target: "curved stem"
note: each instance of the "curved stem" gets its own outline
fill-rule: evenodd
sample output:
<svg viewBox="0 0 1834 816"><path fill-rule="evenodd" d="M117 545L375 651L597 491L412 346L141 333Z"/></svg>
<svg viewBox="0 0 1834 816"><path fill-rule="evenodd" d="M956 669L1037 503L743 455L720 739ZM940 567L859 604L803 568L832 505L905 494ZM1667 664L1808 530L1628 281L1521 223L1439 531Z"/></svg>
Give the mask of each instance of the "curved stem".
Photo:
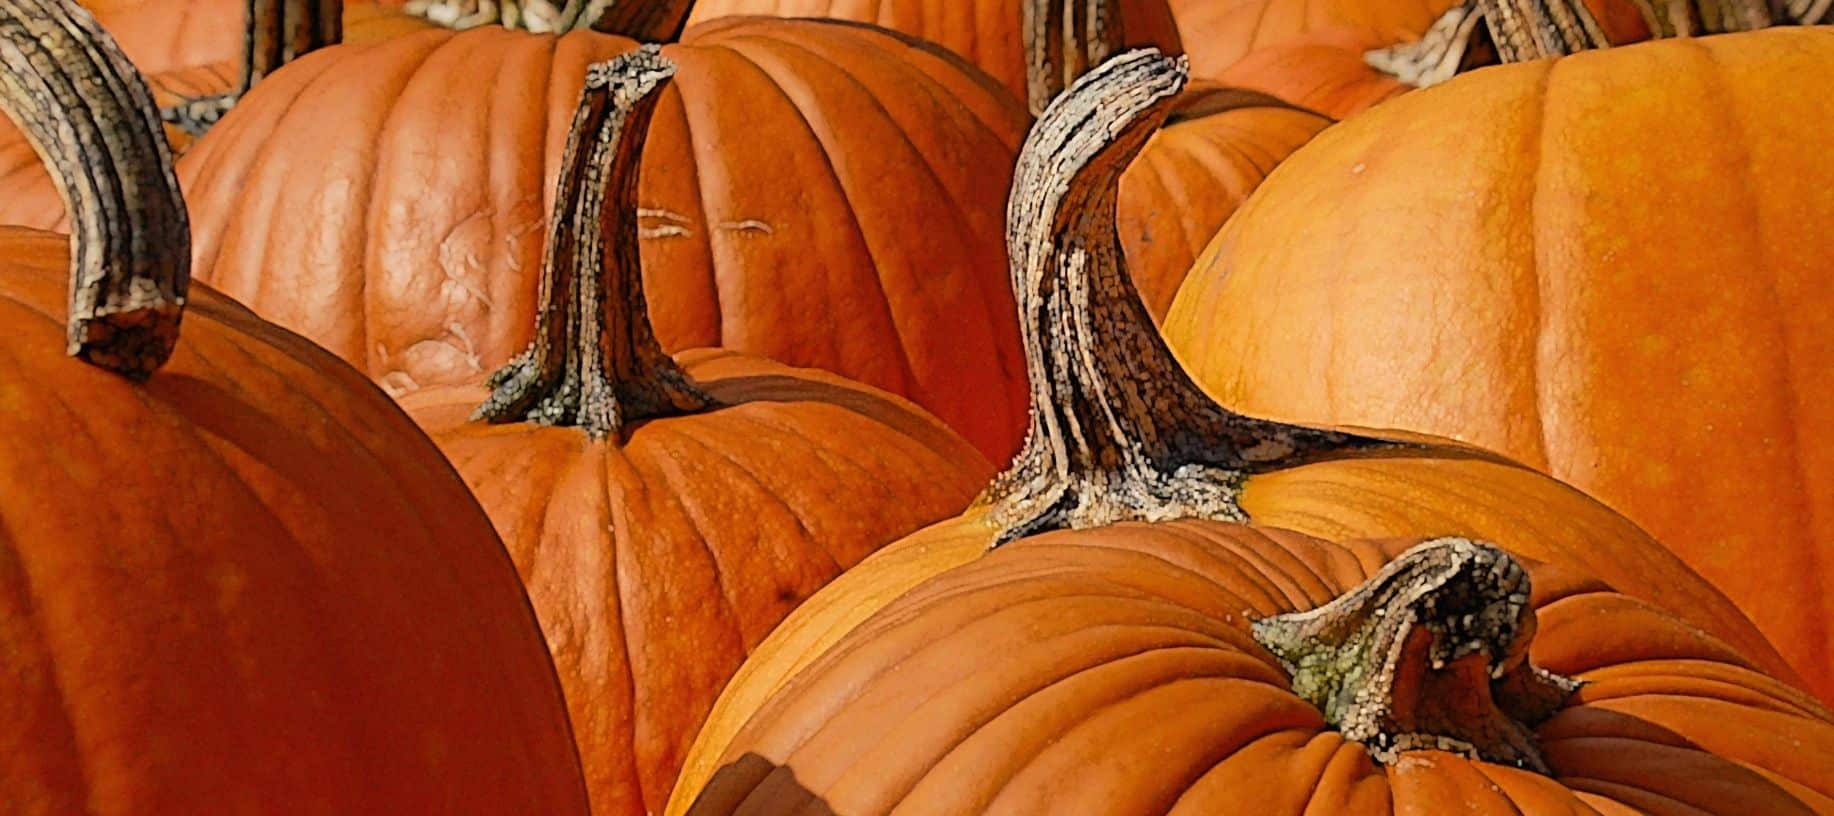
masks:
<svg viewBox="0 0 1834 816"><path fill-rule="evenodd" d="M68 0L0 0L0 102L46 163L71 217L71 270L67 328L70 354L138 381L149 376L169 357L176 343L189 279L190 252L188 219L152 95L130 61L90 15Z"/></svg>
<svg viewBox="0 0 1834 816"><path fill-rule="evenodd" d="M1451 7L1416 41L1370 51L1365 54L1365 60L1370 66L1414 87L1425 87L1442 82L1484 60L1492 50L1476 0L1467 0L1462 4Z"/></svg>
<svg viewBox="0 0 1834 816"><path fill-rule="evenodd" d="M646 46L590 68L563 159L542 273L535 339L528 350L489 378L493 392L474 416L495 423L524 421L582 427L592 438L617 437L626 425L639 419L693 413L717 403L692 382L655 339L643 293L638 247L636 190L642 144L661 89L676 71L655 46ZM609 197L613 219L607 222L602 210ZM604 268L608 249L613 264Z"/></svg>
<svg viewBox="0 0 1834 816"><path fill-rule="evenodd" d="M1148 48L1119 56L1084 77L1052 104L1034 126L1018 161L1008 213L1008 245L1031 386L1032 423L1025 446L1013 464L982 496L1000 530L996 544L1049 529L1195 517L1245 519L1238 502L1240 484L1250 473L1292 466L1343 450L1394 446L1391 442L1247 418L1218 406L1185 374L1156 330L1125 269L1114 224L1119 176L1174 105L1187 73L1186 63Z"/></svg>
<svg viewBox="0 0 1834 816"><path fill-rule="evenodd" d="M1021 31L1027 62L1028 103L1033 116L1041 115L1049 104L1079 77L1101 64L1122 48L1122 27L1120 17L1120 0L1021 0Z"/></svg>
<svg viewBox="0 0 1834 816"><path fill-rule="evenodd" d="M342 42L343 0L249 0L246 15L243 74L237 88L230 92L186 100L161 112L163 120L194 136L201 136L261 80L287 63L312 51Z"/></svg>
<svg viewBox="0 0 1834 816"><path fill-rule="evenodd" d="M1422 749L1446 750L1549 774L1531 729L1556 711L1581 683L1536 668L1528 662L1528 649L1537 627L1527 572L1508 553L1489 545L1455 537L1423 543L1402 555L1356 589L1317 609L1264 619L1253 624L1253 635L1291 673L1294 692L1315 705L1346 738L1363 743L1379 761L1393 763L1403 751Z"/></svg>

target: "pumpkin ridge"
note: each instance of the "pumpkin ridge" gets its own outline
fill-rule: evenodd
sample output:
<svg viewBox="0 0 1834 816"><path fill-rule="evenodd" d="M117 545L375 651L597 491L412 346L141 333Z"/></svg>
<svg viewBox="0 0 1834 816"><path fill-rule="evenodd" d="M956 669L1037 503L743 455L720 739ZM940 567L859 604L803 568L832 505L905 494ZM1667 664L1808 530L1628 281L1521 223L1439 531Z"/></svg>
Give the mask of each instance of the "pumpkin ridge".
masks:
<svg viewBox="0 0 1834 816"><path fill-rule="evenodd" d="M1742 98L1728 86L1725 69L1711 40L1684 38L1712 67L1709 83L1719 97L1709 109L1722 112L1722 131L1733 136L1723 142L1727 149L1740 151L1738 189L1750 206L1739 208L1750 216L1754 233L1759 236L1747 271L1765 273L1753 276L1768 278L1772 306L1779 306L1785 302L1781 277L1783 273L1767 252L1772 242L1763 239L1764 221L1754 181L1758 173L1740 116L1734 114ZM1786 310L1774 309L1772 313L1780 316L1773 322L1782 339L1778 345L1781 387L1788 397L1780 402L1786 413L1780 425L1786 436L1778 447L1789 456L1802 504L1808 510L1798 531L1804 541L1813 541L1818 527L1817 506L1809 492L1812 480L1801 444L1802 390L1798 387L1791 349L1796 346ZM1834 650L1834 625L1829 622L1834 613L1834 602L1828 602L1824 593L1823 614L1808 612L1800 616L1808 633L1799 639L1801 652L1810 657L1809 665L1829 663L1829 652ZM1823 553L1820 547L1811 546L1801 549L1807 573L1824 574Z"/></svg>
<svg viewBox="0 0 1834 816"><path fill-rule="evenodd" d="M714 304L713 311L716 316L712 326L712 337L703 338L705 342L694 341L698 345L721 348L725 341L725 318L720 316L719 303L731 301L732 295L722 291L720 274L714 260L712 225L709 219L703 219L697 235L690 229L688 239L701 251L697 254L704 260L707 282L705 290ZM658 104L659 114L665 109L680 111L681 137L688 145L692 160L687 163L694 178L693 184L694 200L689 212L708 213L700 143L694 136L693 117L678 88L672 97L674 105L668 99ZM690 220L691 227L691 216L684 215L684 220ZM677 56L678 63L684 62Z"/></svg>
<svg viewBox="0 0 1834 816"><path fill-rule="evenodd" d="M0 512L0 610L22 613L6 615L10 621L24 619L30 622L23 628L29 639L28 644L9 638L8 668L18 672L22 662L37 670L30 673L46 680L56 710L43 712L44 716L32 718L36 724L51 720L61 726L55 731L61 739L54 739L59 761L39 763L40 772L48 765L76 774L73 787L79 794L63 804L74 807L76 801L93 801L93 777L79 743L77 725L65 688L65 681L58 669L61 662L53 650L38 609L39 599L30 582L4 514ZM7 350L0 350L7 360L21 366L24 362ZM42 741L35 748L42 751L52 747ZM18 608L3 599L18 598ZM34 732L43 736L44 729L36 728Z"/></svg>
<svg viewBox="0 0 1834 816"><path fill-rule="evenodd" d="M874 302L883 302L887 323L893 327L898 340L904 388L880 387L901 392L908 388L914 401L921 402L933 394L930 384L917 373L910 340L898 327L885 275L892 266L882 263L885 247L875 245L863 224L854 203L858 190L856 185L848 183L845 172L832 160L832 128L817 128L794 94L779 80L779 75L754 56L746 53L735 44L727 46L732 53L752 66L776 89L796 112L805 129L820 148L836 187L847 205L845 209L862 245L871 261L873 280L880 296ZM889 119L896 121L877 95L831 60L791 43L783 43L782 47L796 49L835 68L832 76L848 82ZM943 193L954 203L954 191L944 184L935 169L902 128L892 128L905 146L918 156L923 170ZM946 208L952 222L967 232L957 207ZM912 281L920 277L912 268ZM728 42L742 41L742 37L733 37Z"/></svg>

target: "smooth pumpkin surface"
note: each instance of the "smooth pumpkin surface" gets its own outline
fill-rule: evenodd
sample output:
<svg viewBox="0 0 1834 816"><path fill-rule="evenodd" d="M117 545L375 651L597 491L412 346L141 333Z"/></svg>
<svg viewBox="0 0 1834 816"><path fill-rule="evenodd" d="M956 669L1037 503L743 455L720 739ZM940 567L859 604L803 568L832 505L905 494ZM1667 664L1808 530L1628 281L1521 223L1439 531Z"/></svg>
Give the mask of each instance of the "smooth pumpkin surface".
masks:
<svg viewBox="0 0 1834 816"><path fill-rule="evenodd" d="M643 156L643 263L652 319L666 349L717 346L832 371L907 397L941 418L997 462L1011 455L1025 421L1023 368L1005 268L1001 215L1025 112L1009 94L951 56L885 32L839 22L726 20L698 27L663 52L681 71L661 102ZM500 365L529 341L544 222L571 113L587 64L635 47L629 40L585 31L553 38L488 26L460 33L441 31L313 53L267 79L181 161L180 174L197 226L195 273L364 369L394 394L471 381ZM264 258L297 258L296 273L268 276ZM322 116L321 105L336 105L345 115Z"/></svg>
<svg viewBox="0 0 1834 816"><path fill-rule="evenodd" d="M1123 175L1119 193L1118 227L1130 274L1155 321L1163 317L1191 265L1226 220L1280 161L1331 123L1328 118L1255 93L1212 85L1187 89L1176 110Z"/></svg>
<svg viewBox="0 0 1834 816"><path fill-rule="evenodd" d="M1534 732L1554 776L1431 750L1405 751L1394 765L1376 764L1366 749L1327 727L1315 708L1290 690L1287 672L1248 634L1251 620L1320 606L1373 574L1412 540L1331 542L1268 527L1184 521L1048 533L1020 540L911 588L868 618L782 688L740 732L713 781L688 813L1322 813L1361 814L1474 812L1536 815L1584 812L1678 814L1834 812L1834 784L1824 771L1834 744L1834 720L1808 696L1761 673L1732 648L1580 571L1531 563L1532 604L1540 620L1529 653L1535 664L1588 682Z"/></svg>
<svg viewBox="0 0 1834 816"><path fill-rule="evenodd" d="M1259 416L1436 433L1491 448L1568 481L1628 515L1739 604L1825 699L1834 694L1834 602L1825 591L1834 576L1823 542L1834 540L1834 382L1822 374L1834 361L1833 234L1819 225L1834 215L1834 151L1826 148L1834 104L1790 77L1822 75L1834 65L1834 31L1782 27L1757 33L1658 42L1482 71L1385 105L1320 137L1281 166L1217 237L1180 292L1165 323L1166 335L1192 373L1218 400ZM1662 133L1626 151L1623 133Z"/></svg>
<svg viewBox="0 0 1834 816"><path fill-rule="evenodd" d="M1411 85L1370 65L1365 56L1371 51L1389 46L1394 43L1371 31L1346 26L1314 29L1304 39L1254 49L1216 75L1216 81L1232 86L1256 90L1338 119L1345 119L1379 103L1414 89Z"/></svg>
<svg viewBox="0 0 1834 816"><path fill-rule="evenodd" d="M738 15L832 18L873 24L931 41L967 59L1010 89L1016 98L1027 98L1026 58L1021 26L1021 3L1013 0L697 0L688 18L689 24ZM1166 0L1120 0L1120 42L1127 47L1154 46L1173 53L1180 51L1178 32Z"/></svg>
<svg viewBox="0 0 1834 816"><path fill-rule="evenodd" d="M338 360L205 287L193 285L176 355L143 386L64 356L68 237L0 227L0 515L0 632L8 669L0 675L0 726L14 743L0 764L6 811L18 813L266 812L278 801L299 812L585 812L584 794L558 684L516 574L480 508L440 454L386 396Z"/></svg>

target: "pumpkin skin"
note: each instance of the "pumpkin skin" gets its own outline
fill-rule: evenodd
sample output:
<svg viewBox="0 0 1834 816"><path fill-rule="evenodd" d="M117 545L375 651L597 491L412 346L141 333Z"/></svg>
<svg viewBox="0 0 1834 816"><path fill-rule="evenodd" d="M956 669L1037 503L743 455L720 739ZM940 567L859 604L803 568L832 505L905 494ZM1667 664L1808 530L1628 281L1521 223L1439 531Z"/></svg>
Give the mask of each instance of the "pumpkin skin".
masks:
<svg viewBox="0 0 1834 816"><path fill-rule="evenodd" d="M1834 244L1818 223L1834 215L1834 157L1824 128L1834 104L1775 77L1818 75L1834 64L1834 36L1824 29L1785 29L1653 43L1487 70L1384 106L1325 134L1294 155L1230 221L1184 284L1163 327L1197 380L1221 401L1263 417L1427 431L1491 448L1567 481L1630 516L1738 603L1826 700L1834 696L1833 601L1825 591L1834 574L1818 543L1834 539L1834 384L1821 374L1834 362L1834 290L1826 273ZM1617 148L1621 134L1659 122L1664 137L1629 153ZM1692 105L1704 93L1721 104Z"/></svg>
<svg viewBox="0 0 1834 816"><path fill-rule="evenodd" d="M954 58L886 32L839 22L729 19L698 27L663 52L682 69L661 103L643 159L644 267L652 318L665 349L718 346L833 372L913 399L998 461L1009 457L1025 424L1023 368L1005 269L1001 212L1026 113L1011 96ZM182 160L179 171L197 224L196 274L359 366L398 396L438 384L464 384L499 366L529 341L545 213L585 65L635 47L630 40L584 31L553 38L488 26L463 32L432 31L368 46L343 46L316 52L269 77ZM300 259L299 271L281 280L264 274L270 252ZM351 115L325 118L315 111L332 98Z"/></svg>
<svg viewBox="0 0 1834 816"><path fill-rule="evenodd" d="M1192 264L1215 233L1275 165L1331 123L1327 118L1255 93L1211 85L1186 90L1177 109L1123 175L1120 188L1118 226L1129 271L1153 319L1161 320Z"/></svg>
<svg viewBox="0 0 1834 816"><path fill-rule="evenodd" d="M488 511L526 582L566 689L596 814L656 813L672 786L690 743L720 690L754 646L798 603L878 547L965 506L993 469L970 445L901 399L826 374L711 348L676 355L686 373L726 407L638 424L621 444L591 441L579 428L471 423L467 417L489 392L476 386L429 389L404 398L404 405L453 462Z"/></svg>
<svg viewBox="0 0 1834 816"><path fill-rule="evenodd" d="M931 41L967 59L1010 89L1016 98L1023 99L1027 96L1026 58L1021 27L1021 3L1010 0L777 0L697 0L688 17L688 25L720 18L744 15L833 18L873 24ZM1166 0L1120 0L1121 42L1127 47L1153 46L1172 54L1180 50L1178 31Z"/></svg>
<svg viewBox="0 0 1834 816"><path fill-rule="evenodd" d="M1190 813L1523 813L1826 813L1834 810L1827 758L1834 749L1834 722L1810 697L1759 672L1735 650L1579 571L1530 564L1539 627L1530 654L1536 664L1590 681L1535 731L1555 778L1441 751L1406 751L1395 765L1377 765L1364 748L1326 727L1318 711L1291 691L1283 668L1247 633L1250 620L1315 607L1358 584L1412 542L1326 541L1270 527L1183 521L1055 532L1020 540L908 590L858 626L792 680L752 719L726 754L723 769L688 813Z"/></svg>
<svg viewBox="0 0 1834 816"><path fill-rule="evenodd" d="M1347 28L1363 32L1381 46L1415 40L1445 12L1458 3L1453 0L1221 0L1168 0L1182 40L1187 44L1193 77L1220 78L1223 72L1256 50L1308 41L1316 32Z"/></svg>
<svg viewBox="0 0 1834 816"><path fill-rule="evenodd" d="M1217 81L1237 87L1252 89L1341 120L1349 118L1372 106L1413 89L1411 85L1368 64L1365 54L1394 44L1379 35L1349 26L1314 29L1302 40L1254 49L1215 76Z"/></svg>
<svg viewBox="0 0 1834 816"><path fill-rule="evenodd" d="M0 556L0 636L8 645L1 724L19 748L0 767L0 787L23 813L263 812L280 800L299 812L588 812L564 707L535 619L486 517L438 452L387 397L342 362L203 286L193 285L177 354L150 382L139 385L65 357L62 315L68 271L68 236L0 227L0 395L0 514L7 530Z"/></svg>

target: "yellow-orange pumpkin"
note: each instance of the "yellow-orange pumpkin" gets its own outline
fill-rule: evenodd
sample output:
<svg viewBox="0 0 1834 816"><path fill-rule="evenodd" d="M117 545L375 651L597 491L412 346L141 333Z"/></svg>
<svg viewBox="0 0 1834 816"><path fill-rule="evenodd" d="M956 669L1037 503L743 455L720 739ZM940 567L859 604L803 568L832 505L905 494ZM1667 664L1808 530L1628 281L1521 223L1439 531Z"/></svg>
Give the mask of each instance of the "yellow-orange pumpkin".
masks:
<svg viewBox="0 0 1834 816"><path fill-rule="evenodd" d="M1834 561L1824 553L1834 534L1834 381L1823 374L1834 364L1834 233L1820 226L1834 216L1833 102L1806 83L1779 80L1834 72L1834 30L1781 27L1761 32L1656 42L1486 70L1393 102L1330 131L1292 156L1226 226L1188 278L1164 324L1167 336L1197 379L1220 400L1248 412L1298 421L1394 427L1449 436L1505 453L1581 488L1635 520L1740 604L1826 700L1834 696ZM1624 133L1662 134L1627 149Z"/></svg>

